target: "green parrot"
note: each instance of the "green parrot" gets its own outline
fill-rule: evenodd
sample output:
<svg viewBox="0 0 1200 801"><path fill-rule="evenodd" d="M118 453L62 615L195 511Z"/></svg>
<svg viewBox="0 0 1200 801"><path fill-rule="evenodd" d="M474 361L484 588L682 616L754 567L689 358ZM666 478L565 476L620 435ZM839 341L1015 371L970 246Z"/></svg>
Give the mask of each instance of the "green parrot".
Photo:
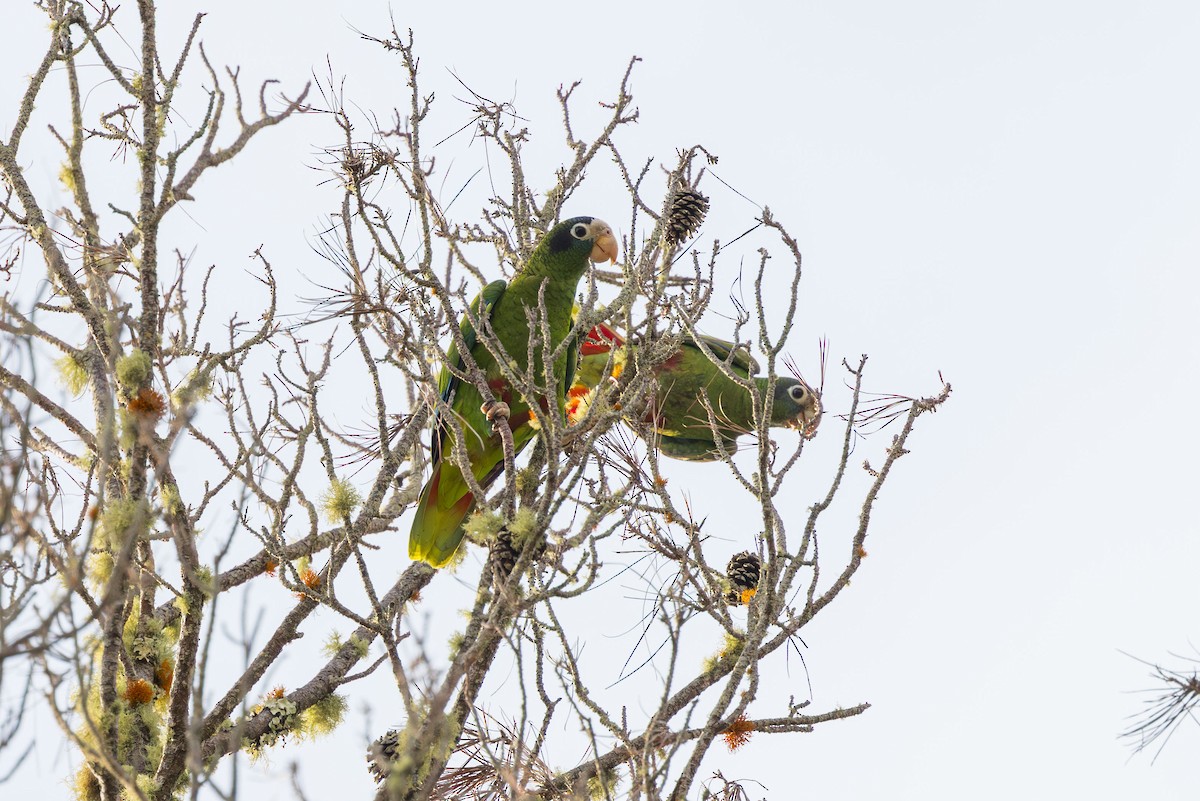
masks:
<svg viewBox="0 0 1200 801"><path fill-rule="evenodd" d="M752 394L726 376L691 338L685 339L676 353L654 368L657 391L641 421L657 432L659 452L673 458L691 461L711 461L719 459L722 451L731 453L737 450L737 437L754 429ZM573 422L582 417L594 395L595 387L606 378L606 371L618 378L629 359L624 340L609 327L601 325L594 327L582 341L576 379L568 394L568 418ZM805 382L789 377L779 377L774 387L770 426L796 428L807 438L814 435L822 413L818 396ZM733 343L699 334L705 346L739 376L752 377L763 394L769 390L768 378L755 376L760 368L745 348L735 347ZM715 431L704 403L706 398L713 411Z"/></svg>
<svg viewBox="0 0 1200 801"><path fill-rule="evenodd" d="M487 284L471 306L476 319L488 319L492 330L518 375L530 369L527 308L536 311L542 286L552 351L569 335L576 288L590 261L616 261L617 243L609 225L594 217L577 217L558 223L542 239L510 283L500 280ZM433 471L420 496L409 539L409 557L440 568L450 561L464 536L463 523L477 502L451 453L455 438L443 419L435 414L431 443ZM438 392L457 418L464 433L466 455L477 483L485 490L503 470L503 446L481 408L483 399L479 388L456 377L448 367L443 367L438 380ZM512 389L491 352L478 338L468 315L459 324L463 341L483 374L494 397L509 406L508 424L517 453L533 438L537 425L529 400ZM552 367L557 383L556 398L560 412L574 371L575 349L569 348ZM533 377L544 376L541 342L534 346ZM464 363L455 343L448 350L448 363L461 371ZM540 411L548 411L548 399L539 398Z"/></svg>

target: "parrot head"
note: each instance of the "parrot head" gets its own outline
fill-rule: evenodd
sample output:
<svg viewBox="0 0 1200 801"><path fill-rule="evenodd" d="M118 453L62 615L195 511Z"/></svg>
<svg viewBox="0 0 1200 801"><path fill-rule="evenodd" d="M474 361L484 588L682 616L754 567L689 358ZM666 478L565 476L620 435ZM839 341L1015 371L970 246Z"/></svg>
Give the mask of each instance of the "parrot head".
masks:
<svg viewBox="0 0 1200 801"><path fill-rule="evenodd" d="M781 376L776 383L772 408L772 425L785 426L799 430L805 438L810 438L814 435L822 413L819 397L807 384L796 379Z"/></svg>
<svg viewBox="0 0 1200 801"><path fill-rule="evenodd" d="M554 256L569 251L583 253L593 262L615 262L618 254L617 242L610 225L596 218L583 216L572 218L561 222L552 229L546 238L550 254Z"/></svg>

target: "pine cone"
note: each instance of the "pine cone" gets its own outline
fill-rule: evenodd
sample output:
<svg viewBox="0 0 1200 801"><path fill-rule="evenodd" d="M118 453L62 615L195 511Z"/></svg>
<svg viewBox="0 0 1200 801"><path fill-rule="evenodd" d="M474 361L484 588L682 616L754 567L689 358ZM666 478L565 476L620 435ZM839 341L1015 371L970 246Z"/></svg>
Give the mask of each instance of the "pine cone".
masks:
<svg viewBox="0 0 1200 801"><path fill-rule="evenodd" d="M727 578L731 587L726 596L726 602L730 605L739 605L743 603L748 603L756 592L760 580L762 563L759 555L746 551L733 555L727 565Z"/></svg>
<svg viewBox="0 0 1200 801"><path fill-rule="evenodd" d="M368 749L366 757L369 769L377 783L383 781L390 773L391 766L398 755L397 749L399 736L398 731L393 729L374 741Z"/></svg>
<svg viewBox="0 0 1200 801"><path fill-rule="evenodd" d="M512 536L506 527L495 534L491 551L492 563L495 581L499 584L505 583L513 570L519 555L514 546Z"/></svg>
<svg viewBox="0 0 1200 801"><path fill-rule="evenodd" d="M668 205L665 227L668 242L673 245L678 245L696 233L703 221L709 208L709 199L694 190L684 188L676 191L672 196Z"/></svg>

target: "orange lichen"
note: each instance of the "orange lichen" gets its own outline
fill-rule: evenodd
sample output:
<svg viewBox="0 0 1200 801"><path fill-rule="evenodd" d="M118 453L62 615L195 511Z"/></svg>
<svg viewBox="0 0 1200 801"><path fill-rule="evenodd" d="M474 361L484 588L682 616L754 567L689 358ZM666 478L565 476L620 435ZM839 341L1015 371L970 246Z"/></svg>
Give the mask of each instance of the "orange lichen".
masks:
<svg viewBox="0 0 1200 801"><path fill-rule="evenodd" d="M87 516L89 520L94 521L98 518L99 514L99 509L97 505L93 505L89 507L87 512Z"/></svg>
<svg viewBox="0 0 1200 801"><path fill-rule="evenodd" d="M286 692L284 687L280 685L275 687L266 693L265 699L269 700L274 700L283 698L285 696Z"/></svg>
<svg viewBox="0 0 1200 801"><path fill-rule="evenodd" d="M147 703L153 699L155 692L154 688L148 681L141 679L137 679L128 683L124 695L125 700L134 705Z"/></svg>
<svg viewBox="0 0 1200 801"><path fill-rule="evenodd" d="M419 590L414 590L409 597L408 601L415 603L421 601L421 595Z"/></svg>
<svg viewBox="0 0 1200 801"><path fill-rule="evenodd" d="M163 659L160 664L155 673L155 682L159 687L165 691L169 691L173 682L173 665L169 659Z"/></svg>
<svg viewBox="0 0 1200 801"><path fill-rule="evenodd" d="M861 559L867 557L868 553L865 549L860 547L858 550L858 557Z"/></svg>
<svg viewBox="0 0 1200 801"><path fill-rule="evenodd" d="M306 568L300 575L301 582L311 590L318 590L321 585L321 579L319 575L310 568Z"/></svg>
<svg viewBox="0 0 1200 801"><path fill-rule="evenodd" d="M129 401L128 408L130 412L140 416L156 420L162 416L166 409L166 401L162 395L148 386L139 391L137 395Z"/></svg>
<svg viewBox="0 0 1200 801"><path fill-rule="evenodd" d="M269 558L266 561L263 571L264 574L271 576L275 576L275 571L278 566L278 562L275 559Z"/></svg>
<svg viewBox="0 0 1200 801"><path fill-rule="evenodd" d="M741 604L744 605L748 604L753 597L757 594L757 588L748 588L740 591Z"/></svg>
<svg viewBox="0 0 1200 801"><path fill-rule="evenodd" d="M665 477L657 476L654 480L655 485L658 487L664 487L667 485L668 481Z"/></svg>
<svg viewBox="0 0 1200 801"><path fill-rule="evenodd" d="M721 735L730 751L736 751L748 742L752 733L755 729L755 725L743 714L738 716Z"/></svg>

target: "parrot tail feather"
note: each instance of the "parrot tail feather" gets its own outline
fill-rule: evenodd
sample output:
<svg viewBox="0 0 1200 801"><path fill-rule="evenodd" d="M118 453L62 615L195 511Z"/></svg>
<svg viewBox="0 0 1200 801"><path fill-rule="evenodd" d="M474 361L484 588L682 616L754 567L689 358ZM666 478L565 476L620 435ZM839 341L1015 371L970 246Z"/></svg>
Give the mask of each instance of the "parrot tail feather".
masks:
<svg viewBox="0 0 1200 801"><path fill-rule="evenodd" d="M409 544L409 557L415 561L423 561L435 568L441 568L450 562L464 537L463 524L474 505L474 496L469 491L446 508L439 501L439 489L443 465L438 465L422 491L410 533Z"/></svg>

